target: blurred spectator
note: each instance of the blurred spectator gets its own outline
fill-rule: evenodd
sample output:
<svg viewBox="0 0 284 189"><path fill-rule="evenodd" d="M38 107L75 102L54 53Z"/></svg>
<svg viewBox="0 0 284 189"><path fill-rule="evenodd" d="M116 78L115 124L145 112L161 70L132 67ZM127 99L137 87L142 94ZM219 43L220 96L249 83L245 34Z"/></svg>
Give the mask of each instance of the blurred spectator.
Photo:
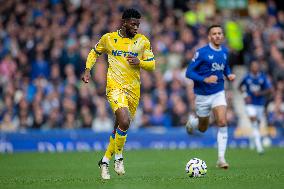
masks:
<svg viewBox="0 0 284 189"><path fill-rule="evenodd" d="M153 112L154 106L154 104L151 98L151 95L147 93L146 93L141 96L141 105L143 112L141 120L141 125L142 127L146 127L150 126L150 118Z"/></svg>
<svg viewBox="0 0 284 189"><path fill-rule="evenodd" d="M113 129L113 123L112 119L109 118L107 114L106 107L106 100L103 99L105 98L99 97L96 101L96 106L98 107L96 116L92 124L92 128L93 130L98 132L103 131L112 131Z"/></svg>
<svg viewBox="0 0 284 189"><path fill-rule="evenodd" d="M83 105L81 108L80 112L81 120L81 127L84 128L92 128L93 117L89 107L87 105Z"/></svg>
<svg viewBox="0 0 284 189"><path fill-rule="evenodd" d="M45 120L47 120L42 126L43 129L47 130L51 129L60 128L60 127L63 128L62 125L62 120L63 122L62 116L59 112L59 110L58 109L54 109L50 112L51 113L47 115L47 119Z"/></svg>
<svg viewBox="0 0 284 189"><path fill-rule="evenodd" d="M75 112L69 111L65 113L65 116L63 120L62 128L67 129L74 129L78 128L78 124L76 119L76 115Z"/></svg>
<svg viewBox="0 0 284 189"><path fill-rule="evenodd" d="M34 114L33 118L34 117L32 125L33 130L34 129L39 129L45 124L45 120L43 112L41 108L37 108L34 110Z"/></svg>
<svg viewBox="0 0 284 189"><path fill-rule="evenodd" d="M270 104L269 104L267 109L268 115L268 124L271 126L275 126L277 130L278 130L282 133L280 134L284 134L284 108L283 93L281 93L277 92L275 96L274 102L273 100Z"/></svg>
<svg viewBox="0 0 284 189"><path fill-rule="evenodd" d="M179 126L184 126L186 123L188 119L188 112L186 103L185 103L179 95L174 94L174 95L171 96L171 110L172 122L172 126L176 127Z"/></svg>
<svg viewBox="0 0 284 189"><path fill-rule="evenodd" d="M16 125L18 125L17 128L21 130L25 130L31 128L32 124L32 117L30 116L28 111L24 110L23 110L19 112L19 116L17 121L16 119Z"/></svg>
<svg viewBox="0 0 284 189"><path fill-rule="evenodd" d="M41 53L37 53L36 55L36 59L32 64L31 74L31 78L34 79L40 76L45 78L48 79L49 77L49 63L44 59L44 55Z"/></svg>
<svg viewBox="0 0 284 189"><path fill-rule="evenodd" d="M17 129L16 124L13 123L12 116L10 112L5 112L3 116L3 118L0 123L0 131L16 131Z"/></svg>
<svg viewBox="0 0 284 189"><path fill-rule="evenodd" d="M0 62L0 69L1 79L0 81L1 83L8 82L16 72L17 67L16 63L12 58L10 54L6 54L2 60Z"/></svg>
<svg viewBox="0 0 284 189"><path fill-rule="evenodd" d="M162 104L158 104L154 107L153 114L150 115L149 120L149 125L152 126L156 126L169 127L171 126L171 122L170 118L165 112L165 108Z"/></svg>

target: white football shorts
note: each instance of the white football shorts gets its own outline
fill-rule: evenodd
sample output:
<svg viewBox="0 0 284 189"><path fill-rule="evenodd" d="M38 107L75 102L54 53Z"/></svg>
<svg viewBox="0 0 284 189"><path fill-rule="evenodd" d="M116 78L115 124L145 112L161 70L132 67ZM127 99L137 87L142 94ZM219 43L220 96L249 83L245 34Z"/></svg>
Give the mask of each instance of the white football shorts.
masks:
<svg viewBox="0 0 284 189"><path fill-rule="evenodd" d="M255 117L259 120L261 120L264 115L264 107L260 105L255 105L249 104L247 105L246 106L246 111L249 117Z"/></svg>
<svg viewBox="0 0 284 189"><path fill-rule="evenodd" d="M209 117L211 109L218 106L227 106L225 94L225 91L221 91L219 92L214 94L208 95L196 95L195 101L196 111L197 116L202 117Z"/></svg>

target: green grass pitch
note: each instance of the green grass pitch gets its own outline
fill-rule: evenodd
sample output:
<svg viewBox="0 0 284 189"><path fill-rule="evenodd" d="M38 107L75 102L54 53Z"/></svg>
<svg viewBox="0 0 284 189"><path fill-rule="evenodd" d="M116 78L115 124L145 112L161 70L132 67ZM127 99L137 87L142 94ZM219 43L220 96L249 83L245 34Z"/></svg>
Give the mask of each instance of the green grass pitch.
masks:
<svg viewBox="0 0 284 189"><path fill-rule="evenodd" d="M97 162L103 154L103 152L84 152L54 153L30 153L4 154L0 155L0 189L13 188L22 189L29 188L42 189L51 188L62 189L83 188L102 189L106 188L115 189L146 189L150 188L161 189L167 189L196 188L201 189L205 188L216 189L242 188L259 189L274 188L272 189L284 188L284 148L272 148L267 150L265 154L260 156L254 151L246 149L229 149L227 152L227 158L231 167L227 170L220 170L215 167L217 149L196 149L174 150L145 150L129 151L125 152L125 159L126 175L122 176L117 176L113 170L113 161L110 166L111 170L111 180L103 182L100 178L100 171L97 166ZM207 175L203 178L190 178L184 173L185 165L189 159L194 157L197 157L206 161L208 168Z"/></svg>

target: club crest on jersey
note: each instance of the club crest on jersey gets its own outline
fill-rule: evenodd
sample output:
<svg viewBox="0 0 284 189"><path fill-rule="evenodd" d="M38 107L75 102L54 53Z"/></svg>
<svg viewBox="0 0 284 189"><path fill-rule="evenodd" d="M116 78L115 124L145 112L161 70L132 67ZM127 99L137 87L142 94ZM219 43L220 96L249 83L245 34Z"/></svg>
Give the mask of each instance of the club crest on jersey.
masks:
<svg viewBox="0 0 284 189"><path fill-rule="evenodd" d="M223 65L225 64L219 64L215 62L211 64L213 65L212 66L211 71L221 71L222 70L223 71L225 66Z"/></svg>
<svg viewBox="0 0 284 189"><path fill-rule="evenodd" d="M223 55L225 60L227 60L227 55L225 54Z"/></svg>
<svg viewBox="0 0 284 189"><path fill-rule="evenodd" d="M252 84L252 80L251 79L247 79L247 83L250 84Z"/></svg>
<svg viewBox="0 0 284 189"><path fill-rule="evenodd" d="M214 57L214 55L208 55L208 57L211 61Z"/></svg>
<svg viewBox="0 0 284 189"><path fill-rule="evenodd" d="M258 81L261 85L262 84L264 83L264 80L261 78L259 78Z"/></svg>

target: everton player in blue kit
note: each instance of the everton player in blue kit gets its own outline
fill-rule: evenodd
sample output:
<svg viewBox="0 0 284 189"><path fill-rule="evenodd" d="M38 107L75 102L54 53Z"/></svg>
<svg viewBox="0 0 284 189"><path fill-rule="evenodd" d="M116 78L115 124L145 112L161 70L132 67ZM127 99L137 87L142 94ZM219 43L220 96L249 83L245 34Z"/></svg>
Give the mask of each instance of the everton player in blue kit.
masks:
<svg viewBox="0 0 284 189"><path fill-rule="evenodd" d="M221 45L224 39L223 31L220 25L213 25L208 28L208 36L209 44L197 50L192 61L189 65L186 72L186 77L191 79L194 81L195 105L197 117L193 116L190 116L186 126L188 133L193 133L193 131L198 129L200 132L204 132L208 129L210 112L212 109L218 128L217 140L218 146L218 156L217 167L227 169L229 166L225 159L225 154L228 135L226 117L226 106L227 106L224 89L224 76L230 81L235 80L235 75L231 73L228 63L228 52L226 48Z"/></svg>
<svg viewBox="0 0 284 189"><path fill-rule="evenodd" d="M250 67L250 72L244 77L239 86L239 90L244 94L245 98L246 107L246 111L248 115L251 122L252 127L252 131L253 141L257 151L259 154L263 154L264 150L261 142L261 138L259 126L263 115L264 115L264 106L266 102L266 97L272 90L271 85L269 81L264 73L260 72L258 62L256 61L252 61Z"/></svg>

